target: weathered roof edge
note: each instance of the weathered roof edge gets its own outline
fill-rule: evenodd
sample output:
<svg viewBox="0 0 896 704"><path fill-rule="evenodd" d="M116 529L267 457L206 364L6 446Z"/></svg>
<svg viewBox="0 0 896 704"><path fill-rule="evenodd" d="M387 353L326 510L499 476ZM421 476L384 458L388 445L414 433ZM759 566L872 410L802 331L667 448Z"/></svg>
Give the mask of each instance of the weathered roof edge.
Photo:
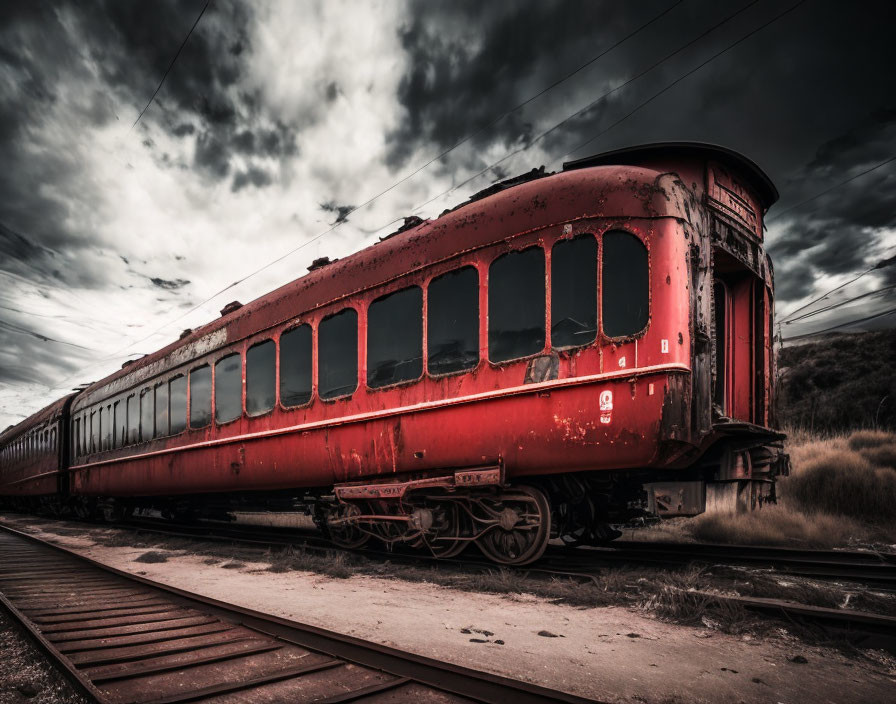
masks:
<svg viewBox="0 0 896 704"><path fill-rule="evenodd" d="M779 199L779 193L773 182L761 167L741 153L716 144L692 141L650 143L618 149L563 163L564 171L603 165L621 165L629 163L629 157L648 158L655 156L665 156L685 152L690 155L703 152L720 161L726 161L744 169L752 176L766 211Z"/></svg>

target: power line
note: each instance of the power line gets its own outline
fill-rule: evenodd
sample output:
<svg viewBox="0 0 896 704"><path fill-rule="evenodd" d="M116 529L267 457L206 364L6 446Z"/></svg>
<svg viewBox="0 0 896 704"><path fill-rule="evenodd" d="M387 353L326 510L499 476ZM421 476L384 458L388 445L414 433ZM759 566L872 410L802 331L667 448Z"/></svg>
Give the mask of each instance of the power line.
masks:
<svg viewBox="0 0 896 704"><path fill-rule="evenodd" d="M631 111L618 120L577 146L561 158L564 159L586 146L623 122L651 102L666 92L722 55L733 49L770 25L796 9L807 0L799 0L799 1L728 46L715 54L697 66L676 79L646 100L641 103Z"/></svg>
<svg viewBox="0 0 896 704"><path fill-rule="evenodd" d="M677 1L609 47L603 50L562 78L547 86L514 107L498 116L485 126L469 134L449 148L434 156L419 167L364 202L351 208L342 219L336 222L332 226L259 268L226 286L177 317L167 322L144 337L128 344L102 361L113 359L129 348L147 340L165 328L185 318L218 296L313 243L342 226L351 214L371 204L471 139L566 81L653 24L683 2L683 0ZM382 226L378 230L400 221L399 217ZM204 7L193 27L195 27L205 10ZM147 108L144 108L134 125L138 122ZM177 57L176 55L165 75L167 74ZM164 83L164 76L158 87ZM419 209L422 205L413 210Z"/></svg>
<svg viewBox="0 0 896 704"><path fill-rule="evenodd" d="M858 319L853 320L840 324L815 332L785 338L781 341L791 341L816 336L861 323L887 316L896 313L896 306L885 311L872 315Z"/></svg>
<svg viewBox="0 0 896 704"><path fill-rule="evenodd" d="M801 202L773 215L764 221L767 223L781 217L785 214L799 208L808 203L846 184L878 169L896 160L896 155L882 162L826 189Z"/></svg>
<svg viewBox="0 0 896 704"><path fill-rule="evenodd" d="M836 292L857 281L873 271L889 266L887 258L879 262L875 265L863 271L853 278L846 282L831 289L805 304L787 314L785 317L778 321L779 323L785 323L798 313L818 302L824 299L831 294ZM890 249L887 254L894 250Z"/></svg>
<svg viewBox="0 0 896 704"><path fill-rule="evenodd" d="M551 127L525 146L503 157L470 178L416 207L415 211L463 186L513 156L526 150L570 120L586 111L611 94L617 92L689 47L759 2L759 0L752 0L745 5L729 15L674 51L655 62L650 66ZM144 337L127 345L103 360L110 360L125 350L148 339L165 328L192 313L222 293L254 276L340 227L347 219L343 219L312 238L222 289L183 314L154 330ZM668 86L667 89L684 78L779 19L806 1L801 0L790 8L779 14L722 51L718 53ZM353 207L346 216L371 203L382 195L378 194L361 205ZM630 37L657 19L655 18L641 27ZM395 186L390 186L383 194L391 190ZM580 67L574 71L572 75L584 67ZM428 163L431 163L441 157L437 157ZM398 222L399 218L387 224ZM667 8L662 14L673 8Z"/></svg>
<svg viewBox="0 0 896 704"><path fill-rule="evenodd" d="M727 22L756 4L760 0L753 0L744 6L711 27L684 45L667 55L639 73L626 80L625 82L603 94L579 110L565 118L540 134L524 146L508 154L467 179L430 199L415 208L414 212L462 187L511 158L527 150L566 123L590 109L610 95L622 89L682 51L688 48Z"/></svg>
<svg viewBox="0 0 896 704"><path fill-rule="evenodd" d="M73 343L68 342L49 337L26 328L22 327L0 320L0 327L5 328L17 333L33 337L44 342L50 342L73 347L90 352L98 352L96 350Z"/></svg>
<svg viewBox="0 0 896 704"><path fill-rule="evenodd" d="M134 129L161 89L166 79L186 44L205 12L209 5L211 0L206 0L206 2L186 36L168 66L160 82L144 108L141 111L129 130L129 132Z"/></svg>
<svg viewBox="0 0 896 704"><path fill-rule="evenodd" d="M804 314L800 316L782 322L786 325L794 323L843 306L865 298L887 292L896 288L896 284L891 285L879 288L873 291L867 292Z"/></svg>

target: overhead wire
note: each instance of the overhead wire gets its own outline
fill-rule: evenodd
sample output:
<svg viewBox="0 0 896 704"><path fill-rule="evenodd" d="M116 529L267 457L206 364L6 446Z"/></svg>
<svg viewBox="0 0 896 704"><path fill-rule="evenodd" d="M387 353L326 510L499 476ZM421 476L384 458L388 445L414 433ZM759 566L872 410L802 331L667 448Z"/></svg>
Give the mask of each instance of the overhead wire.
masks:
<svg viewBox="0 0 896 704"><path fill-rule="evenodd" d="M881 318L896 313L896 306L885 311L861 318L842 323L819 331L783 338L784 342L813 337L857 324Z"/></svg>
<svg viewBox="0 0 896 704"><path fill-rule="evenodd" d="M210 4L211 0L206 0L205 4L175 54L164 73L158 85L147 103L141 111L132 125L128 132L129 134L139 122L158 94L170 72L177 60L193 32Z"/></svg>
<svg viewBox="0 0 896 704"><path fill-rule="evenodd" d="M846 287L875 271L884 268L880 265L892 265L887 263L889 260L885 258L873 266L863 271L853 278L829 290L812 300L787 314L787 315L779 320L779 324L785 323L798 313L823 300L828 296ZM896 248L892 248L886 253L896 250Z"/></svg>
<svg viewBox="0 0 896 704"><path fill-rule="evenodd" d="M678 48L655 62L620 85L608 91L584 107L549 128L525 146L500 159L468 179L415 207L412 212L416 212L432 202L454 191L518 153L526 150L570 120L586 111L611 94L620 90L696 43L736 17L760 2L759 0L750 1ZM378 195L348 212L342 220L336 222L331 227L238 280L230 284L177 317L109 356L105 361L113 359L129 348L147 340L165 328L177 322L203 306L222 293L245 281L316 241L333 231L346 222L349 215L377 199ZM801 0L794 5L764 23L739 40L686 74L689 75L759 31L765 28L802 4L806 0ZM382 227L402 220L398 217Z"/></svg>
<svg viewBox="0 0 896 704"><path fill-rule="evenodd" d="M370 205L380 198L473 138L568 80L659 20L683 2L678 0L647 21L561 78L555 81L520 103L495 118L489 123L464 137L449 148L432 157L421 166L362 203L353 207L330 227L314 236L259 268L229 284L175 318L166 322L143 337L130 343L102 360L105 361L116 358L129 348L147 340L165 328L185 318L223 293L258 274L324 237L345 224L351 214ZM189 36L189 33L172 61L157 89L135 123L140 119L160 88ZM377 231L403 219L399 217L379 227ZM204 7L193 27L195 27L205 10Z"/></svg>
<svg viewBox="0 0 896 704"><path fill-rule="evenodd" d="M896 289L896 283L876 289L872 291L863 293L845 300L809 312L794 318L781 322L786 325L789 325L797 322L844 306L859 300L884 293L891 290Z"/></svg>
<svg viewBox="0 0 896 704"><path fill-rule="evenodd" d="M792 211L797 209L842 186L878 169L896 160L896 156L893 156L878 164L844 180L784 210L774 214L773 216L765 220L766 223L773 221Z"/></svg>
<svg viewBox="0 0 896 704"><path fill-rule="evenodd" d="M521 147L506 155L465 180L430 199L415 208L415 213L435 201L459 189L513 157L526 151L565 124L591 109L611 95L621 90L696 43L739 15L757 4L760 0L752 0L745 5L710 27L686 43L620 84L596 98L583 107L541 133Z"/></svg>

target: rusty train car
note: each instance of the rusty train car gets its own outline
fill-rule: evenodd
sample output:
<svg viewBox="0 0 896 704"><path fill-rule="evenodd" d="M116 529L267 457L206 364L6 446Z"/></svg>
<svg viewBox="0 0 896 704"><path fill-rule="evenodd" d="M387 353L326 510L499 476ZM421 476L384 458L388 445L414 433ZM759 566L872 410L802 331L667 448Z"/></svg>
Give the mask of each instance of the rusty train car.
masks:
<svg viewBox="0 0 896 704"><path fill-rule="evenodd" d="M220 516L240 507L309 511L335 542L358 547L371 538L425 548L440 556L454 556L471 543L496 562L521 565L539 558L550 538L595 545L619 535L613 526L643 516L693 515L712 509L748 510L774 498L774 478L789 466L774 425L773 274L763 247L763 217L778 195L769 178L752 162L729 149L701 144L668 142L616 151L565 164L561 173L537 171L496 184L433 220L406 219L405 226L372 246L339 261L317 261L308 274L246 305L230 303L218 319L33 416L1 435L0 493L7 501L38 502L59 511L116 516L150 506L175 516Z"/></svg>

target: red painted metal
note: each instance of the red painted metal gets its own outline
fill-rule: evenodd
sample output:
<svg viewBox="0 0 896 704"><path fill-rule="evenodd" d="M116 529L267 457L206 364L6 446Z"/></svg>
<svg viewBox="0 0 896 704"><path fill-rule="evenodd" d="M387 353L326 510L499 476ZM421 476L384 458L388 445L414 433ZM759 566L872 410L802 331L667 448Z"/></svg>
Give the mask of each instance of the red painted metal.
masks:
<svg viewBox="0 0 896 704"><path fill-rule="evenodd" d="M95 496L139 496L327 486L414 473L502 465L507 478L593 470L678 467L714 440L708 364L701 361L704 330L713 278L694 263L715 247L729 253L742 269L744 294L734 303L734 418L766 426L771 403L769 326L765 322L771 303L771 279L761 245L762 217L776 195L754 164L718 148L677 146L618 155L617 162L574 163L564 172L517 185L400 232L350 257L317 267L307 275L229 313L87 388L72 403L72 419L82 419L98 404L124 403L130 394L203 364L273 338L301 322L316 329L323 318L349 306L359 313L358 386L352 395L327 402L318 398L297 409L276 405L272 411L133 445L73 457L70 492ZM468 373L432 376L376 390L366 387L366 307L376 298L413 284L425 288L432 278L463 266L476 267L480 283L480 363ZM550 347L550 247L562 239L588 233L600 239L609 230L625 230L640 239L650 254L650 320L642 334L615 340L600 333L592 344L571 350ZM503 252L541 246L546 257L546 347L536 356L500 364L488 362L488 265ZM541 355L556 355L557 377L527 384L534 361ZM3 466L0 491L10 493L9 471Z"/></svg>

